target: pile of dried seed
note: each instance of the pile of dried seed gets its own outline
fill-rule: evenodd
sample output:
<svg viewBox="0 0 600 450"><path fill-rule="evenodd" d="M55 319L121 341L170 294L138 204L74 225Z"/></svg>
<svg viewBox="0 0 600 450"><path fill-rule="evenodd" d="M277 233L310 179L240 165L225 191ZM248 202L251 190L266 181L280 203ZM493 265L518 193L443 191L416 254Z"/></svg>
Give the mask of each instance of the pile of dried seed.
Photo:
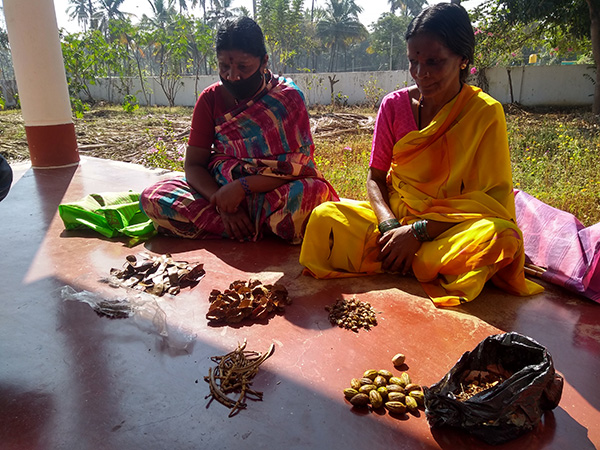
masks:
<svg viewBox="0 0 600 450"><path fill-rule="evenodd" d="M372 327L377 325L376 313L373 307L367 302L363 302L354 298L349 300L337 300L333 306L326 306L325 310L329 312L329 320L331 324L357 332L361 327L368 331Z"/></svg>
<svg viewBox="0 0 600 450"><path fill-rule="evenodd" d="M251 280L247 282L239 280L231 283L229 287L223 293L214 289L209 296L210 306L206 315L207 319L215 322L238 323L246 318L256 320L266 319L271 312L284 312L285 306L291 303L287 290L283 285L264 285L258 280Z"/></svg>
<svg viewBox="0 0 600 450"><path fill-rule="evenodd" d="M123 269L111 269L109 283L113 285L141 290L154 295L161 296L167 293L173 295L178 294L182 288L195 286L205 275L203 264L197 263L190 264L184 261L174 261L170 254L152 256L146 253L141 253L139 263L135 255L127 255Z"/></svg>
<svg viewBox="0 0 600 450"><path fill-rule="evenodd" d="M355 407L370 407L374 410L386 409L390 414L401 415L409 412L418 416L418 409L423 407L424 401L424 395L421 385L412 382L409 374L405 371L396 378L390 371L370 369L364 372L361 378L353 378L350 383L351 387L344 389L344 397Z"/></svg>
<svg viewBox="0 0 600 450"><path fill-rule="evenodd" d="M467 376L464 382L460 384L460 390L456 390L454 394L457 400L463 402L480 393L488 389L492 388L506 380L501 375L488 372L478 372L472 376L471 375Z"/></svg>
<svg viewBox="0 0 600 450"><path fill-rule="evenodd" d="M254 377L258 372L259 366L274 353L274 345L272 344L267 352L263 354L253 351L245 350L246 344L245 339L242 345L238 345L237 349L223 356L217 356L211 357L212 361L218 364L215 368L209 368L208 376L203 379L209 384L210 392L205 398L211 397L231 410L229 417L233 416L242 409L247 407L245 400L247 396L255 400L262 400L263 393L250 389L251 384ZM230 398L227 394L233 392L240 392L237 400Z"/></svg>

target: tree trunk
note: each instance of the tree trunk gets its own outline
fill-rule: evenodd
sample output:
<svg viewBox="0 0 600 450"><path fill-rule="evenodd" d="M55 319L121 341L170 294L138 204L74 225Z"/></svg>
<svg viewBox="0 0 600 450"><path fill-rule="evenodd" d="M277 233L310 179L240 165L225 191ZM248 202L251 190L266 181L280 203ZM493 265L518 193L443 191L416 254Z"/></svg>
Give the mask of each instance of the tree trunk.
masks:
<svg viewBox="0 0 600 450"><path fill-rule="evenodd" d="M595 114L600 114L600 9L594 0L586 0L588 5L591 21L590 34L592 45L592 52L596 67L596 77L594 93L594 97L592 111Z"/></svg>

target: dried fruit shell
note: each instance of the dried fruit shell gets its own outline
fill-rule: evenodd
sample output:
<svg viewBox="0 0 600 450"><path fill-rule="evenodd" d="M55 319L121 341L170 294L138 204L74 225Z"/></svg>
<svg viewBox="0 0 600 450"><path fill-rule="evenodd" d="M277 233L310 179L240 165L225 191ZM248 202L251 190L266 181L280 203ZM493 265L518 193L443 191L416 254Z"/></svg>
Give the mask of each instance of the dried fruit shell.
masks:
<svg viewBox="0 0 600 450"><path fill-rule="evenodd" d="M353 397L359 393L356 389L351 388L348 388L344 389L344 396L349 400Z"/></svg>
<svg viewBox="0 0 600 450"><path fill-rule="evenodd" d="M373 369L372 369L365 371L363 374L363 378L368 378L373 381L378 374L378 371Z"/></svg>
<svg viewBox="0 0 600 450"><path fill-rule="evenodd" d="M405 401L405 394L398 392L389 392L388 395L388 401L395 401L404 403Z"/></svg>
<svg viewBox="0 0 600 450"><path fill-rule="evenodd" d="M385 407L390 413L399 414L403 414L406 412L407 408L403 403L396 401L389 401L385 403Z"/></svg>
<svg viewBox="0 0 600 450"><path fill-rule="evenodd" d="M383 405L383 400L381 396L378 391L374 390L373 390L369 392L369 399L372 407L375 409L381 408Z"/></svg>
<svg viewBox="0 0 600 450"><path fill-rule="evenodd" d="M388 384L386 378L382 376L378 376L373 380L373 384L378 387L386 386Z"/></svg>
<svg viewBox="0 0 600 450"><path fill-rule="evenodd" d="M361 385L365 385L372 384L373 383L373 379L364 377L359 380L361 384Z"/></svg>
<svg viewBox="0 0 600 450"><path fill-rule="evenodd" d="M386 387L384 386L377 388L378 393L379 392L383 399L386 399L388 396L388 391Z"/></svg>
<svg viewBox="0 0 600 450"><path fill-rule="evenodd" d="M355 378L353 378L350 383L351 388L358 390L362 385L362 384L359 379Z"/></svg>
<svg viewBox="0 0 600 450"><path fill-rule="evenodd" d="M392 359L392 364L396 367L402 366L404 363L406 359L405 355L401 353L397 353Z"/></svg>
<svg viewBox="0 0 600 450"><path fill-rule="evenodd" d="M350 399L350 403L354 406L359 407L363 407L368 405L369 401L369 396L363 393L359 393Z"/></svg>
<svg viewBox="0 0 600 450"><path fill-rule="evenodd" d="M392 372L389 371L384 369L382 369L378 371L378 375L385 378L388 380L393 376Z"/></svg>
<svg viewBox="0 0 600 450"><path fill-rule="evenodd" d="M371 384L369 385L363 385L359 390L360 393L364 393L366 394L373 390L377 390L377 386Z"/></svg>

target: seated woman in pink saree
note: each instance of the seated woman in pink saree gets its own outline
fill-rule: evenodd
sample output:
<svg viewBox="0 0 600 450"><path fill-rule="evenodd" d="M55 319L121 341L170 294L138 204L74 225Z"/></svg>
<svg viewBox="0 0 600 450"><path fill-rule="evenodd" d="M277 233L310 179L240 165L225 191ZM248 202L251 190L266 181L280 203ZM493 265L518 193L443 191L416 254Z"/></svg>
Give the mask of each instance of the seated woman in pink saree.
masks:
<svg viewBox="0 0 600 450"><path fill-rule="evenodd" d="M162 181L144 190L140 200L142 209L155 224L160 232L193 239L212 238L228 238L240 240L257 240L265 233L272 233L292 243L300 243L311 211L326 200L339 200L336 192L317 169L313 156L314 149L308 114L302 93L294 83L282 77L277 78L266 69L268 58L261 29L252 19L245 17L226 24L217 34L216 48L221 80L202 91L195 107L185 161L185 177Z"/></svg>

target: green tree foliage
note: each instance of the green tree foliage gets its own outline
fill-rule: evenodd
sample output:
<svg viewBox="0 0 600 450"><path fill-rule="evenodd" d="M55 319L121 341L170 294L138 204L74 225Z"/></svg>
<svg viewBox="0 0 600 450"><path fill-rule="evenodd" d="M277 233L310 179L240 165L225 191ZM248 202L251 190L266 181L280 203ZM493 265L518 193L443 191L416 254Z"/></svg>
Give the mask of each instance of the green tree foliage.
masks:
<svg viewBox="0 0 600 450"><path fill-rule="evenodd" d="M499 15L509 24L535 24L543 29L548 29L556 36L572 36L580 38L588 36L591 42L593 55L597 68L600 63L600 0L487 0L496 5ZM594 114L600 114L600 71L596 70L596 77L593 110Z"/></svg>
<svg viewBox="0 0 600 450"><path fill-rule="evenodd" d="M89 87L96 84L96 78L108 75L108 67L107 62L112 60L110 53L110 47L101 32L97 30L89 30L85 32L67 35L63 38L62 47L63 57L70 93L74 97L80 97L81 94L85 94L88 101L93 102L94 99Z"/></svg>
<svg viewBox="0 0 600 450"><path fill-rule="evenodd" d="M275 71L285 71L287 67L293 66L299 51L305 44L306 36L302 11L302 6L303 0L261 0L258 6L257 16L257 20L263 31L269 50L271 63Z"/></svg>
<svg viewBox="0 0 600 450"><path fill-rule="evenodd" d="M372 32L370 36L371 45L367 51L378 54L382 57L383 61L387 61L386 68L389 70L406 70L408 65L406 55L406 43L404 37L405 32L410 22L411 18L407 16L399 16L389 13L385 13L380 16L377 22L372 25Z"/></svg>

